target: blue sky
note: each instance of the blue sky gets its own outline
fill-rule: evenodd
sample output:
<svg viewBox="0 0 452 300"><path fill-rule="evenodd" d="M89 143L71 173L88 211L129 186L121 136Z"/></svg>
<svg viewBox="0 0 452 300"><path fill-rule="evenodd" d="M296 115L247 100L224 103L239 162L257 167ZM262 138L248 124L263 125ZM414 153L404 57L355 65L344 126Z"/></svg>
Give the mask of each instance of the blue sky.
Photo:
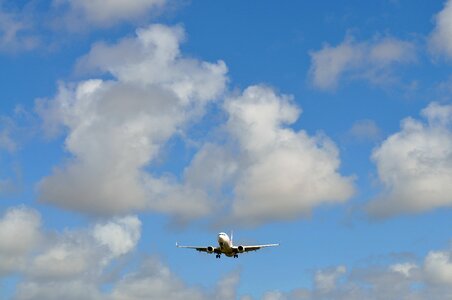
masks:
<svg viewBox="0 0 452 300"><path fill-rule="evenodd" d="M415 0L283 2L263 1L181 1L177 0L103 1L98 0L0 1L0 299L392 299L452 299L451 197L452 167L452 1L425 1ZM236 244L280 242L282 246L230 259L175 248L175 244L215 245L217 232L233 230Z"/></svg>

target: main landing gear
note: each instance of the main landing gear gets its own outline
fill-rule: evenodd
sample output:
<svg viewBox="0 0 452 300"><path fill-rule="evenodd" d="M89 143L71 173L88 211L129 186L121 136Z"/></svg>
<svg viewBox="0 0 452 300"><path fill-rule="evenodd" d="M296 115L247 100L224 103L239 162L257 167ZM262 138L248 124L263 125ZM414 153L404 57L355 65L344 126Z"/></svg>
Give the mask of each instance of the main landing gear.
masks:
<svg viewBox="0 0 452 300"><path fill-rule="evenodd" d="M221 258L221 254L216 254L216 258L218 259ZM234 254L233 256L234 258L238 258L238 254Z"/></svg>

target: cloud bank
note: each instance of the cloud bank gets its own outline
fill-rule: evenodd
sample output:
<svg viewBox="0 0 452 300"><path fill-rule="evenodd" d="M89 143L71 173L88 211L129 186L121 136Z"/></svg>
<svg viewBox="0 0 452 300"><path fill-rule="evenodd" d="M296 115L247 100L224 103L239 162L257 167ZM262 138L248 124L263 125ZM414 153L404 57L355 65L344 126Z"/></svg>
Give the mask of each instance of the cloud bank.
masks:
<svg viewBox="0 0 452 300"><path fill-rule="evenodd" d="M95 300L134 299L213 299L236 299L237 286L240 278L239 273L229 274L218 282L218 286L211 290L188 286L181 280L166 266L153 256L141 259L138 269L121 269L118 261L133 254L141 237L141 222L135 215L110 219L85 228L74 230L66 229L60 232L46 231L42 227L40 214L35 210L25 207L12 207L0 217L0 239L0 277L14 273L21 275L12 299L22 300L43 299L91 299ZM101 287L105 284L111 284L112 288L106 291Z"/></svg>
<svg viewBox="0 0 452 300"><path fill-rule="evenodd" d="M109 219L81 229L67 229L60 231L44 231L39 212L23 206L9 208L0 218L0 236L5 243L0 243L0 277L13 273L21 275L13 299L88 299L99 300L122 299L226 299L238 299L239 295L237 289L240 282L240 272L234 272L219 280L213 290L188 285L155 257L145 257L139 260L139 267L130 269L127 265L117 263L135 252L141 236L141 221L135 216ZM291 291L268 291L263 295L263 299L424 299L447 299L452 296L452 251L448 249L430 251L418 262L412 259L391 259L391 263L350 268L343 265L314 270L311 288L298 288ZM107 290L101 288L106 284L112 286ZM246 295L240 299L250 299ZM18 234L23 238L17 239Z"/></svg>

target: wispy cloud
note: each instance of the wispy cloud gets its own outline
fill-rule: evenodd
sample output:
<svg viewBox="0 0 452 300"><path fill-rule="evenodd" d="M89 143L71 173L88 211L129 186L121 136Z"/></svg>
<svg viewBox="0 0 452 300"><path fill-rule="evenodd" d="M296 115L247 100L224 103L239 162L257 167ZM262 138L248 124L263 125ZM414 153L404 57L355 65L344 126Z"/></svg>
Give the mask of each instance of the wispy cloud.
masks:
<svg viewBox="0 0 452 300"><path fill-rule="evenodd" d="M382 85L391 83L395 80L394 69L397 65L409 64L415 62L417 58L416 47L412 42L404 41L391 37L377 37L369 41L358 42L352 36L347 36L342 43L336 46L325 44L321 50L311 52L311 64L309 75L312 85L316 88L323 90L333 90L337 88L339 84L343 79L348 80L364 79L375 85Z"/></svg>
<svg viewBox="0 0 452 300"><path fill-rule="evenodd" d="M348 131L345 138L358 142L375 142L382 138L382 134L381 130L378 126L374 120L366 119L356 121Z"/></svg>
<svg viewBox="0 0 452 300"><path fill-rule="evenodd" d="M102 28L107 28L125 22L129 22L136 23L137 19L145 20L151 15L162 9L168 1L166 0L142 0L134 1L112 0L53 0L54 8L62 14L56 18L56 22L64 24L67 29L74 31L87 30L93 27Z"/></svg>
<svg viewBox="0 0 452 300"><path fill-rule="evenodd" d="M0 2L0 51L13 53L30 50L34 49L40 45L40 41L36 34L36 31L33 27L33 21L30 15L25 12L20 12L6 11L1 0Z"/></svg>

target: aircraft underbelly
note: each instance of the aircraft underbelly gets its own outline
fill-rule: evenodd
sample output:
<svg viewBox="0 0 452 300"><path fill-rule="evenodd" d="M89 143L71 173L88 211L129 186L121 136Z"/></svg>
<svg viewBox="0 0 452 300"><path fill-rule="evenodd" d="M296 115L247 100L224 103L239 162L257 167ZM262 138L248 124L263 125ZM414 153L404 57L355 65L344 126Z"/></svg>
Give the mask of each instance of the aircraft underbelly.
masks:
<svg viewBox="0 0 452 300"><path fill-rule="evenodd" d="M233 256L234 254L232 247L228 243L220 241L219 244L221 251L221 252L227 256Z"/></svg>

